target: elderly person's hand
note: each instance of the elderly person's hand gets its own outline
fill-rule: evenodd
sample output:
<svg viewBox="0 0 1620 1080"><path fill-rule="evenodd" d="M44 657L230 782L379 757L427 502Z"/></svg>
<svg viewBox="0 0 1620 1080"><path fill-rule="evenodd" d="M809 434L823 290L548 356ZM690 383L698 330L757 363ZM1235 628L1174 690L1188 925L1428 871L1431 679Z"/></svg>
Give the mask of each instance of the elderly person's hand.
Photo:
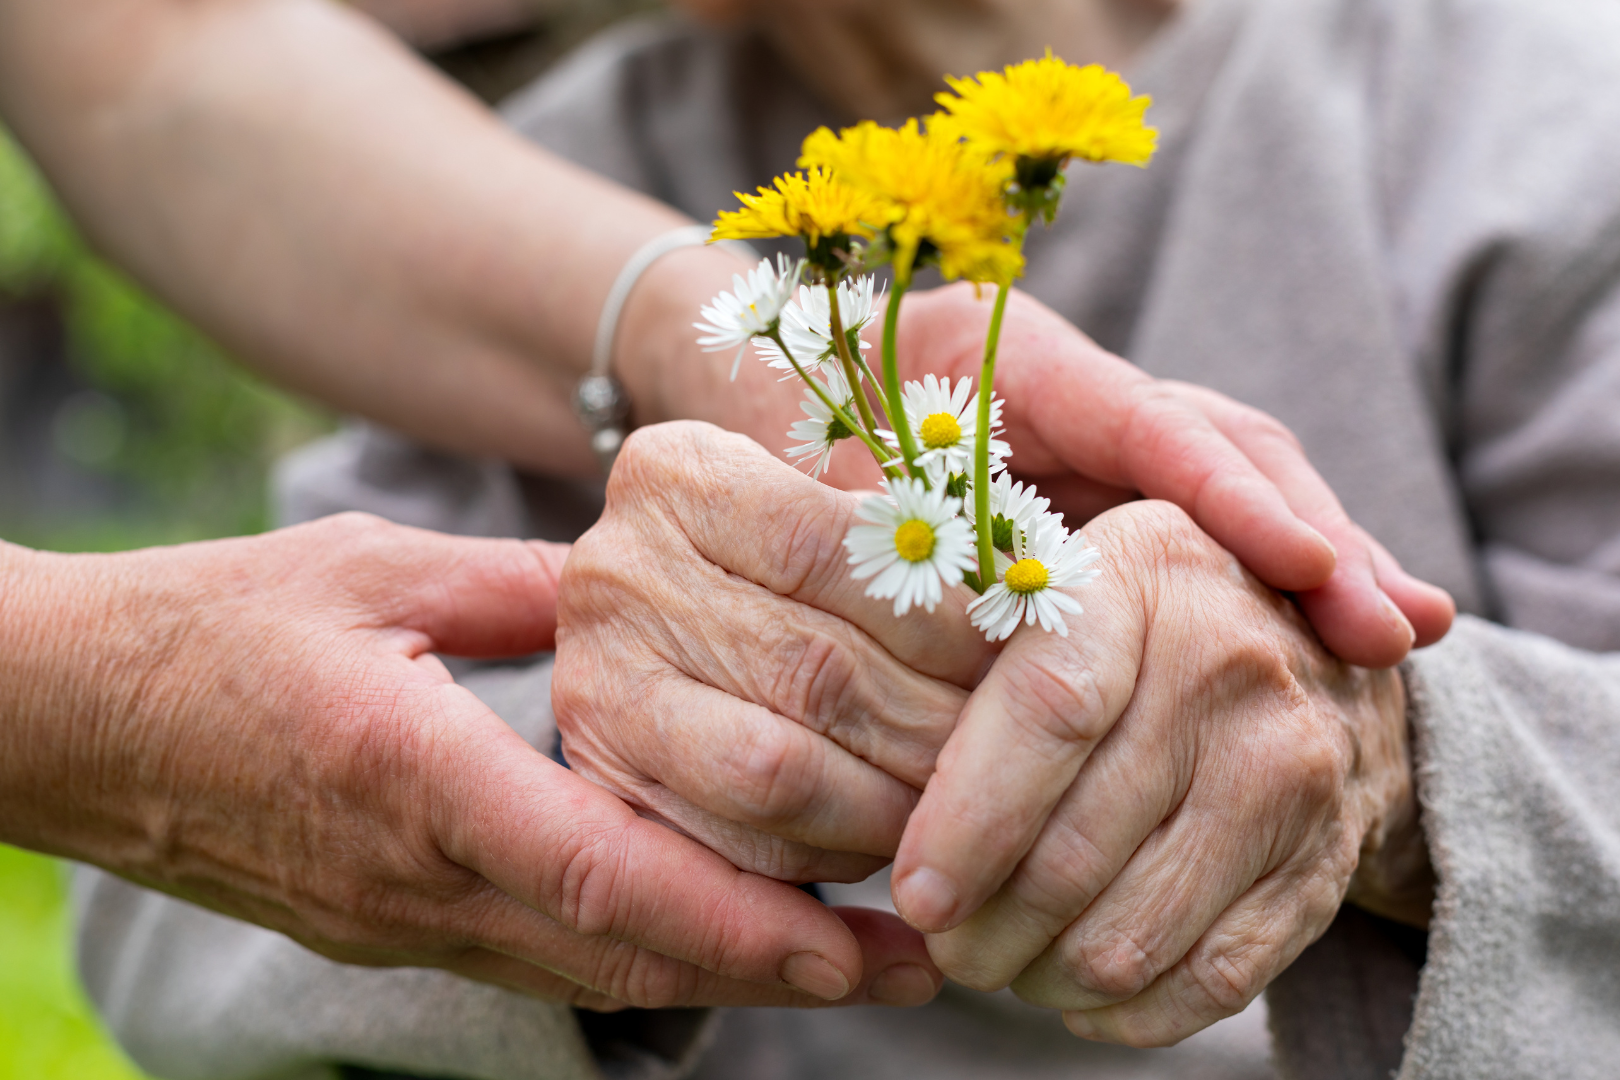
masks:
<svg viewBox="0 0 1620 1080"><path fill-rule="evenodd" d="M1026 629L1016 634L971 697L910 822L896 862L893 893L903 916L932 935L930 950L948 976L983 990L1011 986L1026 1000L1061 1009L1076 1034L1140 1045L1168 1044L1241 1009L1327 926L1352 883L1364 906L1420 924L1427 921L1430 876L1413 795L1402 684L1397 672L1352 668L1326 654L1288 601L1261 585L1177 508L1142 501L1108 512L1085 529L1105 555L1104 574L1080 595L1086 613L1070 618L1067 638Z"/></svg>
<svg viewBox="0 0 1620 1080"><path fill-rule="evenodd" d="M740 867L791 881L859 881L888 863L935 760L992 651L963 615L964 597L950 597L934 616L894 617L891 601L870 599L850 574L842 539L853 519L857 498L808 479L746 438L689 421L643 428L627 441L610 480L605 516L574 547L563 573L553 702L571 767L725 855Z"/></svg>
<svg viewBox="0 0 1620 1080"><path fill-rule="evenodd" d="M1074 524L1138 494L1174 502L1266 585L1293 593L1317 634L1333 653L1352 663L1381 668L1401 661L1410 647L1432 644L1448 630L1455 608L1447 593L1407 575L1387 551L1351 521L1288 429L1270 416L1204 388L1154 378L1097 346L1065 320L1025 294L1014 291L1009 299L996 377L1014 475L1034 482ZM991 302L963 284L910 295L903 307L899 339L906 378L920 378L923 372L978 379ZM1330 540L1338 560L1319 565L1303 522Z"/></svg>
<svg viewBox="0 0 1620 1080"><path fill-rule="evenodd" d="M1359 900L1375 910L1421 922L1426 911L1427 861L1412 799L1401 684L1395 672L1352 669L1324 652L1289 601L1261 585L1178 510L1162 502L1128 503L1087 528L1108 559L1068 637L1022 630L968 695L995 652L962 619L964 594L898 620L849 576L842 540L857 500L802 477L747 440L701 424L668 424L636 433L613 475L605 518L577 544L564 571L553 698L568 757L575 769L746 868L790 880L859 880L885 863L903 832L895 899L914 926L939 932L930 948L947 974L982 989L1013 985L1033 1001L1071 1010L1076 1031L1140 1042L1172 1041L1242 1006L1328 924L1355 872Z"/></svg>
<svg viewBox="0 0 1620 1080"><path fill-rule="evenodd" d="M474 656L524 655L553 645L556 580L567 548L549 544L449 538L352 514L258 537L107 556L42 554L0 544L0 839L93 862L144 884L283 932L330 958L362 964L432 966L585 1007L816 1003L824 999L867 1001L873 980L898 966L904 1001L932 995L934 974L919 936L888 915L852 911L845 920L789 885L739 872L717 855L638 816L620 800L537 753L468 691L455 685L434 652Z"/></svg>

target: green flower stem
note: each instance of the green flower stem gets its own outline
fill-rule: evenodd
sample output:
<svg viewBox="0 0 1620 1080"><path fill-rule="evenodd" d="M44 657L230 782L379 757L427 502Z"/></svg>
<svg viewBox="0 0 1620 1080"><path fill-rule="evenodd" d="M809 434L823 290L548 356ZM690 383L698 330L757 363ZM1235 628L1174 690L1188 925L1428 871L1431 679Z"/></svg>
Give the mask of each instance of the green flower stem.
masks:
<svg viewBox="0 0 1620 1080"><path fill-rule="evenodd" d="M830 279L826 283L830 306L830 331L845 379L853 394L856 405L867 432L876 438L878 426L859 373L852 357L842 319L836 283Z"/></svg>
<svg viewBox="0 0 1620 1080"><path fill-rule="evenodd" d="M988 333L979 384L975 457L974 492L976 533L981 585L987 588L996 581L993 538L993 524L990 513L989 445L991 436L991 395L1003 318L1011 286L1009 281L999 287Z"/></svg>
<svg viewBox="0 0 1620 1080"><path fill-rule="evenodd" d="M897 327L901 301L910 283L908 274L902 275L898 264L889 300L882 341L883 382L889 405L888 413L908 474L915 479L920 479L926 490L932 490L927 478L915 465L918 451L905 411L897 365Z"/></svg>
<svg viewBox="0 0 1620 1080"><path fill-rule="evenodd" d="M999 286L987 337L980 378L975 449L974 500L980 580L985 590L996 581L994 557L993 524L989 510L989 445L991 437L991 410L994 375L1004 315L1011 287L1010 281ZM1013 229L1009 242L1021 251L1028 232L1039 209L1036 205L1025 205ZM1053 199L1050 210L1055 214L1057 202Z"/></svg>
<svg viewBox="0 0 1620 1080"><path fill-rule="evenodd" d="M860 371L870 383L878 399L879 410L882 414L882 420L892 428L893 424L890 405L883 390L881 381L871 370L861 355L857 352L854 356L854 360Z"/></svg>
<svg viewBox="0 0 1620 1080"><path fill-rule="evenodd" d="M810 376L791 353L777 328L768 335L777 345L801 379L844 426L865 444L881 468L891 457L891 453L872 435L857 424L844 409L832 401L820 384ZM897 479L899 471L884 467L885 476L891 479Z"/></svg>

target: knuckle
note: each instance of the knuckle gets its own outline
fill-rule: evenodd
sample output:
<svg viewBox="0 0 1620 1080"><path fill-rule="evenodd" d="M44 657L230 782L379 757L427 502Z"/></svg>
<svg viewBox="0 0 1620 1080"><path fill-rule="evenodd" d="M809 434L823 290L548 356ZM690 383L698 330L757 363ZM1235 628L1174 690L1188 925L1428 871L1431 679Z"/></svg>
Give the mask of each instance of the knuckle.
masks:
<svg viewBox="0 0 1620 1080"><path fill-rule="evenodd" d="M735 808L750 823L767 828L797 822L811 809L815 800L814 778L819 774L822 760L821 746L802 729L785 722L755 726L727 755L721 767L728 779L728 794Z"/></svg>
<svg viewBox="0 0 1620 1080"><path fill-rule="evenodd" d="M1188 959L1187 972L1193 984L1207 999L1216 1015L1208 1015L1209 1010L1200 1010L1202 1019L1209 1022L1241 1011L1263 987L1253 948L1232 952L1222 950L1198 951Z"/></svg>
<svg viewBox="0 0 1620 1080"><path fill-rule="evenodd" d="M568 928L586 937L617 937L622 933L629 911L623 883L626 879L620 828L590 828L581 824L571 830L555 864L548 868L543 893L547 900L548 914Z"/></svg>
<svg viewBox="0 0 1620 1080"><path fill-rule="evenodd" d="M1071 824L1066 823L1043 839L1040 860L1026 859L1015 874L1012 884L1021 905L1045 920L1061 920L1065 923L1086 907L1094 897L1108 866L1107 856L1087 837Z"/></svg>
<svg viewBox="0 0 1620 1080"><path fill-rule="evenodd" d="M1106 732L1107 715L1105 698L1093 671L1032 656L1019 665L1016 679L1009 681L1011 714L1040 739L1062 743L1087 745L1100 739Z"/></svg>
<svg viewBox="0 0 1620 1080"><path fill-rule="evenodd" d="M395 524L375 515L361 511L343 511L318 520L313 526L345 539L358 540L372 540L389 535L398 528Z"/></svg>
<svg viewBox="0 0 1620 1080"><path fill-rule="evenodd" d="M1303 455L1303 448L1297 436L1288 426L1264 411L1242 404L1237 406L1239 422L1245 430L1249 439L1258 442L1271 442L1292 453Z"/></svg>
<svg viewBox="0 0 1620 1080"><path fill-rule="evenodd" d="M1082 987L1116 1001L1129 1000L1145 990L1157 976L1158 970L1149 953L1127 935L1116 933L1101 940L1092 937L1082 938L1077 945L1064 950L1063 961L1073 979Z"/></svg>
<svg viewBox="0 0 1620 1080"><path fill-rule="evenodd" d="M697 970L690 965L666 956L622 942L616 942L600 954L591 982L592 988L616 1002L633 1008L658 1009L681 1007L694 1000L698 987Z"/></svg>
<svg viewBox="0 0 1620 1080"><path fill-rule="evenodd" d="M770 649L778 662L770 700L777 711L824 734L849 711L857 671L845 642L819 629L793 628L791 632L779 636Z"/></svg>
<svg viewBox="0 0 1620 1080"><path fill-rule="evenodd" d="M687 423L668 423L645 426L632 431L622 444L608 478L606 490L606 511L613 514L626 503L635 504L647 497L689 479L690 464L695 458L695 433Z"/></svg>

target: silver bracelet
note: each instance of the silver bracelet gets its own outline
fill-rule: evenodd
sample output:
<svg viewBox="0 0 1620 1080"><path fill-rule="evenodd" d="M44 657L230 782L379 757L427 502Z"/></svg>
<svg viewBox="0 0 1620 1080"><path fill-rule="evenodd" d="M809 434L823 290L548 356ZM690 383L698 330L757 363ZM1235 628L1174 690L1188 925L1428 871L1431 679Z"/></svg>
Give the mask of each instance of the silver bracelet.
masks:
<svg viewBox="0 0 1620 1080"><path fill-rule="evenodd" d="M624 387L610 372L618 324L624 307L639 278L661 257L675 250L707 244L712 229L705 225L691 225L672 230L650 240L633 254L618 275L604 303L599 320L589 373L579 382L574 395L574 410L590 434L590 444L605 473L609 472L627 433L625 425L630 413L630 403ZM754 256L753 249L744 243L723 241Z"/></svg>

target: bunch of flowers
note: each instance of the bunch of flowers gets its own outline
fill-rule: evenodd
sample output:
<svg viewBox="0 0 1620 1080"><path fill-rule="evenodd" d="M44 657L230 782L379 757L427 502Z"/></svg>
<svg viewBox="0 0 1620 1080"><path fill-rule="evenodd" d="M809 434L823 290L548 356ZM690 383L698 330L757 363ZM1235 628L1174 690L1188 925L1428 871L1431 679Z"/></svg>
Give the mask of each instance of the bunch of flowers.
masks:
<svg viewBox="0 0 1620 1080"><path fill-rule="evenodd" d="M980 595L968 606L974 625L996 642L1026 623L1067 635L1063 614L1082 610L1064 590L1095 578L1100 554L1029 486L1011 480L992 380L1009 288L1024 271L1023 240L1037 217L1049 224L1058 212L1070 160L1147 164L1157 136L1142 120L1149 101L1101 66L1073 66L1048 54L1043 58L948 82L952 92L936 95L943 112L893 129L867 121L839 132L819 128L803 141L800 169L751 194L737 193L742 207L718 214L713 240L799 237L806 247L803 258L766 260L702 310L700 345L711 352L736 348L733 378L750 343L764 362L802 380L808 390L788 453L820 476L837 444L852 438L864 444L884 471L884 495L866 499L845 541L856 580L870 579L867 595L893 600L897 617L918 605L931 612L949 588L964 583ZM968 377L900 383L896 355L899 308L917 269L936 265L945 279L997 287L977 393ZM886 264L891 270L878 373L869 366L862 334L882 301L873 272Z"/></svg>

